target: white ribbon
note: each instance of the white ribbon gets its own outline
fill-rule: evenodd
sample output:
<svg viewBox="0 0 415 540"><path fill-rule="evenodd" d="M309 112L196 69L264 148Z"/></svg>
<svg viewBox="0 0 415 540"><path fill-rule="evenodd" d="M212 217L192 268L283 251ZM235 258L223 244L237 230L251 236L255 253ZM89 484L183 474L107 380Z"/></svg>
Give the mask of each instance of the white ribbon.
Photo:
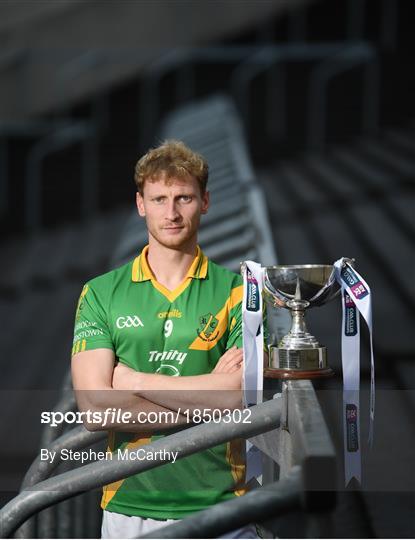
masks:
<svg viewBox="0 0 415 540"><path fill-rule="evenodd" d="M371 364L370 420L369 427L369 445L373 444L373 432L375 401L374 363L371 294L371 290L367 283L357 271L349 264L345 258L341 258L334 263L336 279L341 286L342 296L342 343L343 395L343 418L345 469L345 479L346 485L354 478L361 484L361 455L360 432L360 407L359 402L360 380L360 334L359 313L362 315L368 326L370 334Z"/></svg>
<svg viewBox="0 0 415 540"><path fill-rule="evenodd" d="M243 283L242 326L243 340L243 377L242 381L243 395L243 405L247 407L261 403L263 398L263 303L262 297L263 279L263 270L260 264L251 261L247 261L242 265ZM261 474L262 468L261 452L250 442L246 440L246 481Z"/></svg>
<svg viewBox="0 0 415 540"><path fill-rule="evenodd" d="M244 405L247 406L255 405L262 402L263 378L263 304L262 296L263 280L263 270L260 264L250 261L245 261L243 269L243 281L244 285L243 292L242 318L243 348L244 361L243 366L243 391Z"/></svg>

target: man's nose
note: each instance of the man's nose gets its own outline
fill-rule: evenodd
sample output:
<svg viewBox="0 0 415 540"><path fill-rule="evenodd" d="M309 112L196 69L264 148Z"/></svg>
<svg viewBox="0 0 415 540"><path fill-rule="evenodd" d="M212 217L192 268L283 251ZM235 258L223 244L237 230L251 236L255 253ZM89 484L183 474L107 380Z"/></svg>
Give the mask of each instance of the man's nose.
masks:
<svg viewBox="0 0 415 540"><path fill-rule="evenodd" d="M166 214L166 218L171 221L173 221L177 220L180 216L179 211L178 213L177 205L176 201L172 200L169 200L167 204Z"/></svg>

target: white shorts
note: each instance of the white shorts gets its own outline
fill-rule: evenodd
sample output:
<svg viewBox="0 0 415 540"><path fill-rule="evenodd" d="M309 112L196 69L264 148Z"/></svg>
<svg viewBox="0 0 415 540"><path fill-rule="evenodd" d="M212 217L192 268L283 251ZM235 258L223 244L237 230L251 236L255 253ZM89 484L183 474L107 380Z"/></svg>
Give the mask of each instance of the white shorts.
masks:
<svg viewBox="0 0 415 540"><path fill-rule="evenodd" d="M156 520L148 518L143 518L135 516L129 516L104 510L101 533L101 538L136 538L175 522L178 521L173 519L161 520ZM253 523L246 526L232 531L217 538L243 538L249 539L260 538L257 533L256 527Z"/></svg>

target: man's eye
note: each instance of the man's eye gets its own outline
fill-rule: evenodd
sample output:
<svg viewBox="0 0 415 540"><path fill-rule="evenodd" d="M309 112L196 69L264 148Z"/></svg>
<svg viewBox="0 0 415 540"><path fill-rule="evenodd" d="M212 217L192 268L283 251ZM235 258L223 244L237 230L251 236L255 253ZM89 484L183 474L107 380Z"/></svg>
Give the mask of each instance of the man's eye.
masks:
<svg viewBox="0 0 415 540"><path fill-rule="evenodd" d="M191 202L192 198L190 195L182 195L180 198L181 201L184 202Z"/></svg>
<svg viewBox="0 0 415 540"><path fill-rule="evenodd" d="M157 203L158 204L163 203L164 201L164 197L155 197L154 199L153 197L153 202Z"/></svg>

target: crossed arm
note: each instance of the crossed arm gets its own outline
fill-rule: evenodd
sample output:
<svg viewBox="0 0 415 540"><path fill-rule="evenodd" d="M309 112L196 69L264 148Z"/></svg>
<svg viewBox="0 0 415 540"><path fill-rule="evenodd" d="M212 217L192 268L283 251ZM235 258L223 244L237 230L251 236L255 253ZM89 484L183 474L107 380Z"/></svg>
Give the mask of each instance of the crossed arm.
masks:
<svg viewBox="0 0 415 540"><path fill-rule="evenodd" d="M139 413L160 413L182 409L207 408L233 409L241 406L242 350L232 347L222 356L212 373L203 375L175 377L137 372L121 364L114 368L115 358L113 351L109 349L97 349L76 354L72 359L72 378L79 409L84 412L89 410L102 413L109 408L131 413L131 419L136 419ZM131 432L166 429L177 427L186 423L187 418L180 414L175 416L175 423L158 422L121 423L118 418L112 418L103 426L99 424L84 423L90 431L108 429Z"/></svg>

